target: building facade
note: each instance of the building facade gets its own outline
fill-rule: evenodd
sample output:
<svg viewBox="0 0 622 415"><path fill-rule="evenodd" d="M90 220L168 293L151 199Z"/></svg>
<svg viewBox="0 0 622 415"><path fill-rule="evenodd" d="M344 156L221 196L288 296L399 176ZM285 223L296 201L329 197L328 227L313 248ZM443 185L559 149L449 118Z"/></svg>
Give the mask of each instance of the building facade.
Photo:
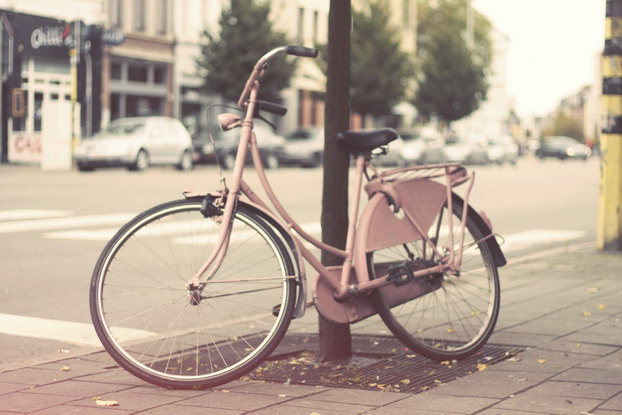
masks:
<svg viewBox="0 0 622 415"><path fill-rule="evenodd" d="M45 109L63 106L73 108L68 120L58 120L79 127L88 118L91 125L99 112L99 102L92 93L100 90L98 79L99 62L97 57L101 48L101 37L96 26L102 19L101 1L45 1L0 1L0 28L2 51L2 75L0 84L1 106L0 153L2 161L29 162L40 162L44 150L42 142L45 126L54 127L45 118ZM72 60L70 55L78 49L80 58ZM55 146L55 142L49 142L47 148ZM84 81L78 85L78 76Z"/></svg>

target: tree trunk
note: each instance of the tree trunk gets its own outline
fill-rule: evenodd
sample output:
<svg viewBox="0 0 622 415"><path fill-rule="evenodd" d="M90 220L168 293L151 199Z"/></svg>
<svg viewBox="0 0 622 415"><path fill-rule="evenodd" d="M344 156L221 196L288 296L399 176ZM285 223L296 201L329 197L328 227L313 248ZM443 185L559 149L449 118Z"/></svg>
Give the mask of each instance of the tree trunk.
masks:
<svg viewBox="0 0 622 415"><path fill-rule="evenodd" d="M322 212L321 216L322 232L322 239L325 243L343 249L345 245L348 225L348 185L349 153L336 143L336 135L340 132L348 129L350 121L349 93L350 83L350 51L351 5L350 0L331 0L330 5L328 34L327 79L325 114L325 137ZM349 324L335 324L320 316L319 321L320 351L320 360L325 361L344 359L351 357L352 353L350 328ZM324 265L341 265L343 260L323 251L321 260Z"/></svg>

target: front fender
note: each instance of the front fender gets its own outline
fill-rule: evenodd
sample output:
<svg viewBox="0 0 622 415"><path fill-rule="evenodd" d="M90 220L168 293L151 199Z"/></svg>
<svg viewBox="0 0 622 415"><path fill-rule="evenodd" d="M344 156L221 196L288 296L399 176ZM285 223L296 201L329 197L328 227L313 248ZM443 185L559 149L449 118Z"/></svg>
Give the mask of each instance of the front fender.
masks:
<svg viewBox="0 0 622 415"><path fill-rule="evenodd" d="M289 232L273 214L260 206L248 201L238 200L238 206L254 213L279 236L286 246L296 272L298 289L296 303L293 317L298 318L303 317L306 309L307 291L307 286L306 275L303 261L300 260L299 249L296 241ZM186 198L194 198L202 200L209 194L203 192L187 192Z"/></svg>

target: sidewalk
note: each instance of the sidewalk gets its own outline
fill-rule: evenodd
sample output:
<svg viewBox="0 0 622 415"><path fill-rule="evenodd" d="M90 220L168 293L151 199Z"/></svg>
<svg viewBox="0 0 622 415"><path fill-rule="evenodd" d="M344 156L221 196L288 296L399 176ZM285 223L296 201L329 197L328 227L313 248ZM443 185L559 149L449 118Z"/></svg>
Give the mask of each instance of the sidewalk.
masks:
<svg viewBox="0 0 622 415"><path fill-rule="evenodd" d="M368 414L474 414L493 415L548 414L605 415L622 414L622 255L600 253L584 246L582 250L571 250L508 265L501 269L502 305L499 323L488 344L523 350L519 354L494 364L483 366L460 378L446 382L438 381L434 387L419 393L337 388L331 385L317 386L283 383L236 381L211 390L195 391L168 390L150 385L121 370L105 352L101 352L0 373L0 415L7 414L151 414L181 415L202 414ZM375 321L353 325L353 334L373 336L383 334L383 328ZM289 332L311 332L317 324L316 316L312 314L293 325ZM110 401L117 402L115 406L97 406ZM405 378L413 373L402 373Z"/></svg>

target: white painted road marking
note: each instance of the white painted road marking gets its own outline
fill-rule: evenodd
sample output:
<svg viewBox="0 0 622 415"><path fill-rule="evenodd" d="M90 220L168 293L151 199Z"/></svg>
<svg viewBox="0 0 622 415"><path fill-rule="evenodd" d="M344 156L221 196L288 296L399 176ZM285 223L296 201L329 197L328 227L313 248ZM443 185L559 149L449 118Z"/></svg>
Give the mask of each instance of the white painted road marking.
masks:
<svg viewBox="0 0 622 415"><path fill-rule="evenodd" d="M40 338L85 346L101 347L101 343L92 324L47 319L6 314L0 313L0 333L5 334L18 336ZM154 336L154 333L140 330L124 329L122 334L125 340L136 340Z"/></svg>
<svg viewBox="0 0 622 415"><path fill-rule="evenodd" d="M0 221L34 219L47 218L68 216L72 214L72 211L56 210L28 209L19 209L17 210L10 210L0 211Z"/></svg>
<svg viewBox="0 0 622 415"><path fill-rule="evenodd" d="M116 213L114 214L92 215L69 217L29 220L25 220L10 222L4 222L0 223L0 233L13 233L31 231L42 231L54 229L71 228L77 228L83 226L96 226L120 223L125 223L136 215L133 213Z"/></svg>

